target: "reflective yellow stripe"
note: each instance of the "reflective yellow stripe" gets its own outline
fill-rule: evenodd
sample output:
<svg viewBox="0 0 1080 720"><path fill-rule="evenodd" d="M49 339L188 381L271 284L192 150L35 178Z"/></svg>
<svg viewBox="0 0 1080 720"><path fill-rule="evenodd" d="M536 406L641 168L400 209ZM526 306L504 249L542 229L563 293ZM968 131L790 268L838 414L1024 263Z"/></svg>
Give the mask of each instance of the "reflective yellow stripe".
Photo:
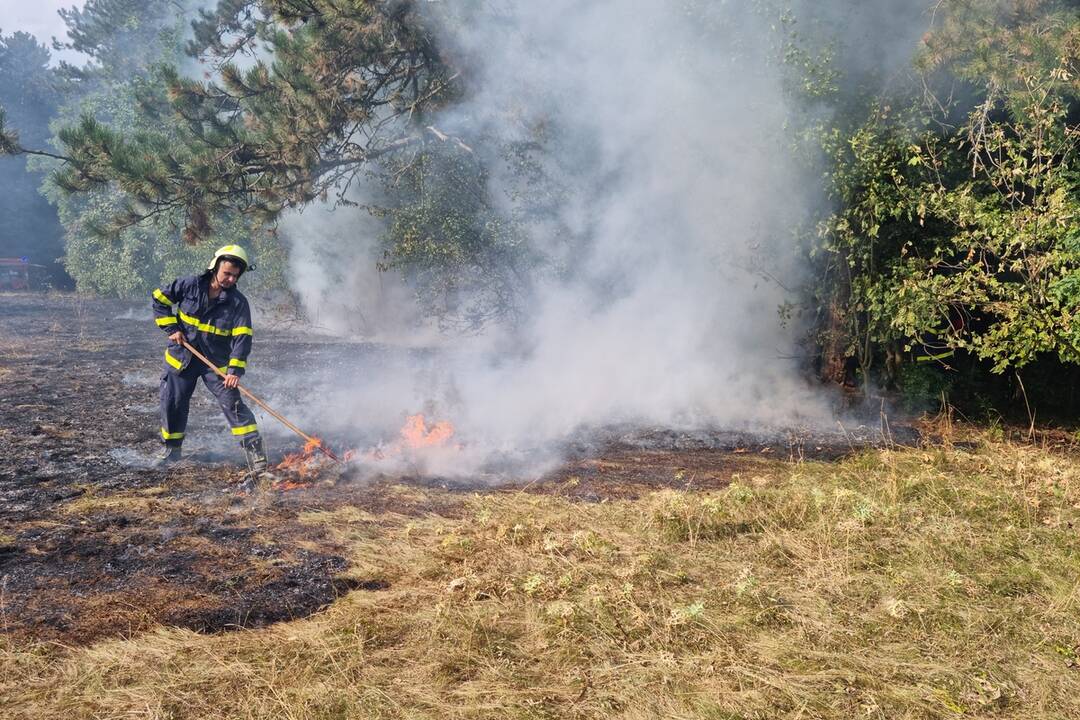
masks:
<svg viewBox="0 0 1080 720"><path fill-rule="evenodd" d="M246 368L246 361L241 360L234 358L230 358L228 365L229 367Z"/></svg>
<svg viewBox="0 0 1080 720"><path fill-rule="evenodd" d="M237 427L233 427L231 430L232 434L237 435L244 435L249 434L253 432L257 432L257 425L255 424L245 426Z"/></svg>
<svg viewBox="0 0 1080 720"><path fill-rule="evenodd" d="M165 317L156 318L155 322L159 326L165 326L175 324L178 322L175 316L169 316Z"/></svg>
<svg viewBox="0 0 1080 720"><path fill-rule="evenodd" d="M170 433L162 426L161 431L162 438L165 440L173 440L182 439L185 434L184 432Z"/></svg>
<svg viewBox="0 0 1080 720"><path fill-rule="evenodd" d="M153 292L153 297L160 302L166 305L172 306L176 304L170 299L159 289L155 289Z"/></svg>
<svg viewBox="0 0 1080 720"><path fill-rule="evenodd" d="M232 334L230 330L223 330L211 325L202 322L197 318L188 315L182 311L179 311L180 318L186 323L202 331L224 336L228 336Z"/></svg>
<svg viewBox="0 0 1080 720"><path fill-rule="evenodd" d="M174 368L178 370L182 369L183 363L171 356L167 348L165 351L165 361L169 364Z"/></svg>
<svg viewBox="0 0 1080 720"><path fill-rule="evenodd" d="M180 319L201 331L223 336L240 335L253 335L251 327L241 326L229 330L224 330L203 322L198 319L179 310Z"/></svg>

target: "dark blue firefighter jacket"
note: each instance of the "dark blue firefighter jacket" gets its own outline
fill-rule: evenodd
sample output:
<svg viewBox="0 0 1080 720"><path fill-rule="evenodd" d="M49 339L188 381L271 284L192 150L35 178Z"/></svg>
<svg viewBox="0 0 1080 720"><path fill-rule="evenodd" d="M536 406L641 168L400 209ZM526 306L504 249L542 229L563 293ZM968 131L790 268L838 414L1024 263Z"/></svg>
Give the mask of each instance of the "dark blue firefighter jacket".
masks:
<svg viewBox="0 0 1080 720"><path fill-rule="evenodd" d="M252 330L249 304L245 296L236 289L223 290L214 301L209 298L211 270L202 274L179 278L167 285L153 291L153 307L156 323L167 335L182 329L188 342L202 353L223 371L233 375L243 375L252 343ZM173 371L179 373L192 362L202 363L183 347L170 341L165 353L165 361Z"/></svg>

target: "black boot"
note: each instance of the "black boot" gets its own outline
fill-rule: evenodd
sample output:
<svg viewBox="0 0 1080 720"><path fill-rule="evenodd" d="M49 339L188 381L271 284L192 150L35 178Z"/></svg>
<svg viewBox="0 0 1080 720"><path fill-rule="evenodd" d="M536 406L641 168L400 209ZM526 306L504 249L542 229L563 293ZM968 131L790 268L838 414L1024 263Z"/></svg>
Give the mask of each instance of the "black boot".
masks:
<svg viewBox="0 0 1080 720"><path fill-rule="evenodd" d="M177 444L166 444L158 458L155 462L155 467L164 467L179 462L182 458L182 454L181 445Z"/></svg>
<svg viewBox="0 0 1080 720"><path fill-rule="evenodd" d="M257 436L244 445L244 449L249 470L251 474L259 474L267 471L267 457L265 451L263 442L260 436Z"/></svg>
<svg viewBox="0 0 1080 720"><path fill-rule="evenodd" d="M273 475L267 472L267 458L261 437L257 437L243 444L247 464L249 468L239 486L240 491L245 494L251 494L274 480Z"/></svg>

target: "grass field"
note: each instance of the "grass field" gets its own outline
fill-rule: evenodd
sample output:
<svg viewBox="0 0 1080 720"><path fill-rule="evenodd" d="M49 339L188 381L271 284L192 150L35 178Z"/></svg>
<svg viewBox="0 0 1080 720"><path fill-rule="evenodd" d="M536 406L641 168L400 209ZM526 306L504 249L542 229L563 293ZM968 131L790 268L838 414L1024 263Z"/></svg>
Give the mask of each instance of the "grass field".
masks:
<svg viewBox="0 0 1080 720"><path fill-rule="evenodd" d="M1006 442L981 433L965 444L864 452L835 463L794 463L748 458L728 488L708 491L666 490L596 504L516 491L467 494L400 485L394 492L457 506L456 517L372 515L353 507L303 516L306 523L327 528L347 550L353 575L370 589L352 591L315 616L262 629L207 635L167 628L80 648L7 643L0 648L0 714L7 718L832 718L1080 718L1080 459L1070 451Z"/></svg>

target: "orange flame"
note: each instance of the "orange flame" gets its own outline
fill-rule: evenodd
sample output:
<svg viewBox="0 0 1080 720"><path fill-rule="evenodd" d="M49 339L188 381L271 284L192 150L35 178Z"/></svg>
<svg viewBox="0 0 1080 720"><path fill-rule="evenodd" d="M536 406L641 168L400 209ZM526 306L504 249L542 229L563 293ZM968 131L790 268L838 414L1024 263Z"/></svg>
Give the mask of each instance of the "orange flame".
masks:
<svg viewBox="0 0 1080 720"><path fill-rule="evenodd" d="M440 446L444 445L454 433L453 425L445 420L433 425L430 430L426 429L424 414L416 414L408 417L404 426L400 432L406 447L413 448Z"/></svg>
<svg viewBox="0 0 1080 720"><path fill-rule="evenodd" d="M449 421L440 421L428 427L423 414L416 414L407 417L404 425L400 431L400 439L386 446L381 446L368 451L361 456L368 460L381 460L400 455L407 451L429 448L437 448L446 447L454 432L454 426Z"/></svg>
<svg viewBox="0 0 1080 720"><path fill-rule="evenodd" d="M344 462L360 458L371 461L377 461L401 455L409 451L446 447L456 431L449 421L440 421L428 426L423 414L416 414L407 417L396 441L362 452L350 449L344 452L342 458ZM298 452L286 455L274 469L294 476L277 482L276 489L284 491L307 487L314 481L319 471L327 462L326 458L319 450L322 444L321 438L313 438Z"/></svg>
<svg viewBox="0 0 1080 720"><path fill-rule="evenodd" d="M281 472L295 473L300 481L309 481L323 463L324 456L319 452L322 442L319 438L313 438L307 442L301 451L286 455L274 469ZM305 486L303 482L299 483L285 480L277 484L278 489L287 490Z"/></svg>

